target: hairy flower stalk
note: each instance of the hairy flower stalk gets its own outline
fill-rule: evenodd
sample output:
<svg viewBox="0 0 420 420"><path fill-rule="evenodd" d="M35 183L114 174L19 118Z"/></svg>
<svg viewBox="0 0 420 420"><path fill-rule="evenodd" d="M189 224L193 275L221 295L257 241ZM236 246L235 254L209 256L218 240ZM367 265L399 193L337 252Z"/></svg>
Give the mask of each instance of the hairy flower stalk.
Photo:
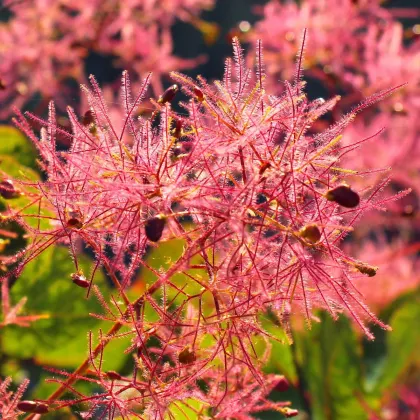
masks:
<svg viewBox="0 0 420 420"><path fill-rule="evenodd" d="M285 380L281 377L263 374L262 368L270 355L272 337L262 326L262 318L269 310L288 332L290 317L303 314L309 326L315 318L314 309L325 308L335 319L342 313L350 315L369 338L374 338L365 323L372 322L387 328L366 306L353 284L353 278L372 274L377 268L345 254L338 245L364 212L382 207L391 198L378 198L384 183L357 192L346 181L347 175L357 176L356 172L339 166L341 158L359 147L360 139L344 146L340 134L361 110L391 93L393 89L373 95L319 135L311 134L311 125L334 107L339 98L323 101L309 101L303 90L301 51L293 83L286 82L283 95L275 97L266 92L262 47L258 41L256 72L246 67L238 40L233 40L234 60L227 59L223 80L210 84L201 77L196 82L181 74L172 73L175 84L153 103L155 110L150 118L138 117L137 109L144 100L151 76L145 79L137 96L133 98L127 73L122 74L122 129L117 131L109 116L105 100L93 76L90 88L83 87L89 103L89 120L79 118L68 108L73 133L65 133L57 127L53 103L48 122L29 115L44 126L38 139L27 120L19 114L15 123L31 138L38 149L47 178L45 182L12 181L39 211L35 214L10 211L9 216L24 226L32 242L16 259L15 275L53 243L67 245L74 261L75 271L69 280L89 293L92 287L105 312L94 315L111 323L109 333L90 334L89 357L75 373L60 372L65 378L52 380L61 386L44 404L50 410L77 404L83 407L84 418L173 418L176 411L193 410L198 418L251 419L253 414L270 408L290 417L298 414L285 403L270 402L267 395ZM132 342L125 352L132 355L133 370L131 375L103 371L102 364L108 342L128 335ZM165 268L154 269L144 257L146 249L174 239L183 241L183 252ZM95 273L102 267L114 283L119 296L108 303L95 285ZM141 269L149 271L156 277L133 302L126 293ZM96 261L89 276L82 273L77 260L81 242L92 250ZM102 391L93 395L83 395L72 385L79 381L94 382ZM56 135L67 135L72 143L69 151L56 151ZM179 90L187 97L179 114L170 105L178 98ZM73 400L59 401L64 390L76 395Z"/></svg>

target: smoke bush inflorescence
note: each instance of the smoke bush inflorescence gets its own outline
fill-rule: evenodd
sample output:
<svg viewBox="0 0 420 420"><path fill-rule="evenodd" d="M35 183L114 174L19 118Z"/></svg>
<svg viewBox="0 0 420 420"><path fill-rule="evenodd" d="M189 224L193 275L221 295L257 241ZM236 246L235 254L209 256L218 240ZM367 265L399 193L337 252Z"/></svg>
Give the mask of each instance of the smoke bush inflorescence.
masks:
<svg viewBox="0 0 420 420"><path fill-rule="evenodd" d="M76 268L69 281L96 294L105 312L94 315L113 324L108 332L89 333L89 358L75 373L60 372L65 379L50 379L61 386L46 402L22 405L30 412L83 403L83 418L112 418L117 414L125 418L163 418L181 406L194 410L200 418L251 419L253 413L272 408L290 417L298 413L286 404L269 401L266 396L277 387L284 389L284 377L264 374L262 368L270 355L271 336L262 324L268 320L285 329L291 342L289 323L292 316L303 314L309 327L316 318L314 309L324 308L336 319L341 312L350 315L369 338L373 338L366 321L388 328L369 311L353 284L354 279L375 275L378 268L345 254L338 245L365 212L379 208L392 199L378 197L387 180L357 190L346 182L347 176L358 177L357 171L340 166L345 156L355 151L367 139L356 138L350 143L342 143L341 133L361 110L392 93L392 89L371 96L331 126L314 135L312 125L335 106L340 97L310 101L305 94L301 73L302 51L299 55L293 83L284 82L283 94L275 96L265 90L265 74L261 42L256 43L256 72L246 67L238 40L233 40L234 58L226 61L224 79L210 84L200 77L196 82L180 73L172 73L174 84L155 101L151 100L155 110L150 117L138 116L138 108L145 98L151 76L146 77L137 95L133 97L127 72L122 75L121 102L122 122L111 120L99 86L92 76L90 87L83 86L90 108L81 120L68 108L72 134L62 131L56 123L54 106L51 102L48 122L29 114L29 121L19 113L16 123L31 139L39 151L45 182L10 181L3 189L24 195L40 208L37 214L25 214L25 209L8 214L27 230L31 243L16 258L15 275L49 246L60 243L68 246ZM131 336L132 374L126 375L101 369L108 342L123 336ZM183 241L183 252L168 267L156 271L144 258L146 249L174 239ZM108 303L95 284L95 272L103 267L119 294ZM155 279L133 301L126 292L141 269L153 272ZM81 243L96 255L92 273L83 273L77 261ZM102 391L84 396L71 385L82 380L94 382ZM56 150L56 135L69 137L72 147L67 151ZM170 106L182 92L186 97L178 113ZM30 120L43 124L39 139L32 130ZM58 399L67 390L75 395L73 400Z"/></svg>

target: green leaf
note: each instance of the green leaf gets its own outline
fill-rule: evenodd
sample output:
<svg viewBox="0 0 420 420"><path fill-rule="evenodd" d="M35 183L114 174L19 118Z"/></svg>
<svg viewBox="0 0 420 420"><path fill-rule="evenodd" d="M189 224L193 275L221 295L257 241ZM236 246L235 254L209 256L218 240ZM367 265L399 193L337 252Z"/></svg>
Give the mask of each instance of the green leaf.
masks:
<svg viewBox="0 0 420 420"><path fill-rule="evenodd" d="M12 178L30 182L39 180L40 178L39 174L32 169L22 165L13 157L6 155L0 155L0 170ZM5 211L8 207L14 210L20 210L25 207L25 209L21 215L38 215L39 211L39 203L31 197L26 195L21 195L20 197L11 199L5 199L0 196L0 211ZM46 228L50 227L49 220L47 219L39 219L34 217L25 219L31 225L35 227L40 223L40 228ZM35 188L30 187L26 188L31 192L36 192ZM47 215L46 210L41 210L41 214Z"/></svg>
<svg viewBox="0 0 420 420"><path fill-rule="evenodd" d="M36 171L28 167L23 165L13 156L8 155L4 154L0 154L0 169L4 172L11 176L11 177L19 179L23 179L38 180L40 176ZM10 202L13 200L9 200Z"/></svg>
<svg viewBox="0 0 420 420"><path fill-rule="evenodd" d="M89 316L89 313L103 313L100 305L93 294L86 300L86 289L80 288L73 284L69 275L76 270L67 249L58 246L49 248L27 266L22 274L11 289L11 298L13 303L17 302L24 296L29 297L24 309L30 314L38 315L43 314L47 318L33 322L30 327L24 328L14 325L9 325L4 329L2 343L3 351L10 356L25 359L34 358L37 363L69 368L74 368L86 358L88 346L87 337L88 331L93 331L95 335L99 328L107 331L110 324ZM107 369L115 369L124 363L122 347L126 347L127 343L122 343L111 344L107 360ZM94 283L100 285L100 289L106 298L110 294L110 290L106 283L103 274L96 272ZM79 260L80 266L85 273L89 272L91 262L86 256L81 256ZM117 349L112 352L113 345Z"/></svg>
<svg viewBox="0 0 420 420"><path fill-rule="evenodd" d="M324 312L321 316L321 323L312 325L312 330L296 334L295 344L301 371L311 396L312 420L360 420L369 418L361 401L362 391L361 353L359 344L348 320L344 317L335 322Z"/></svg>
<svg viewBox="0 0 420 420"><path fill-rule="evenodd" d="M146 264L157 272L165 271L181 257L184 251L186 244L185 240L181 239L172 239L167 241L163 241L148 251L145 258ZM177 272L171 278L171 283L182 289L186 294L193 295L199 293L202 287L199 284L183 273ZM156 281L158 276L151 270L142 266L139 277L141 284L150 286ZM185 298L183 294L178 293L176 289L172 288L168 288L167 294L169 299L174 299L174 304L181 305ZM199 269L184 269L187 273L196 278L207 281L208 277L204 271ZM213 299L206 295L207 300L204 301L204 306L202 309L205 313L208 305L213 309ZM203 260L200 256L196 255L190 259L190 264L203 264ZM130 296L134 293L139 293L139 283L132 288ZM156 294L162 293L159 290Z"/></svg>
<svg viewBox="0 0 420 420"><path fill-rule="evenodd" d="M390 324L393 330L386 335L386 353L376 377L376 379L371 385L371 390L375 393L379 394L393 385L404 372L414 361L419 359L420 336L417 332L420 324L420 303L418 298L413 301L408 301L394 312L390 320Z"/></svg>
<svg viewBox="0 0 420 420"><path fill-rule="evenodd" d="M19 164L33 169L37 169L36 158L36 150L30 141L17 129L11 126L4 125L0 125L0 155L8 155L16 160Z"/></svg>
<svg viewBox="0 0 420 420"><path fill-rule="evenodd" d="M205 404L197 399L189 398L184 401L180 402L180 401L173 403L169 406L168 413L165 417L165 419L186 420L198 419L198 412L202 412L204 410Z"/></svg>
<svg viewBox="0 0 420 420"><path fill-rule="evenodd" d="M270 373L282 374L293 384L297 385L298 378L294 361L292 347L288 342L287 336L282 328L276 325L266 317L260 317L262 321L262 325L265 331L266 331L273 337L270 341L272 346L270 358L264 369L265 372Z"/></svg>

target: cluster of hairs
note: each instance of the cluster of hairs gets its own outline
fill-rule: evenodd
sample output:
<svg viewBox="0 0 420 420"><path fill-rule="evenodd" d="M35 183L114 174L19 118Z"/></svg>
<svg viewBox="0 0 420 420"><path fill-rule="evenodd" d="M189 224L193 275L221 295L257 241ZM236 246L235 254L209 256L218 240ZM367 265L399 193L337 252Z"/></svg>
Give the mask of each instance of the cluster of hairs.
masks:
<svg viewBox="0 0 420 420"><path fill-rule="evenodd" d="M91 77L91 87L82 86L90 107L81 119L69 108L68 113L72 128L71 134L57 127L54 105L50 104L48 121L19 114L15 122L37 147L46 181L4 180L0 191L3 196L26 195L29 206L37 205L38 213L10 210L7 217L16 220L27 232L30 244L15 257L14 277L51 245L66 244L74 261L74 271L68 281L85 290L88 298L92 291L103 305L103 314L94 315L111 323L109 331L89 332L89 357L75 372L55 372L65 377L49 379L60 386L46 401L25 401L22 409L32 416L71 405L78 406L84 418L175 418L174 411L193 410L197 418L252 419L252 415L264 410L276 410L289 418L298 414L286 403L276 403L266 399L273 389L286 389L284 377L264 374L262 369L269 357L273 338L263 325L266 321L284 329L291 342L290 319L303 314L308 326L318 320L314 311L322 307L335 319L342 313L349 315L369 338L373 338L366 321L387 328L367 307L353 283L356 278L374 277L378 268L345 254L339 245L363 213L383 207L392 198L379 198L386 181L357 190L347 183L347 176L358 177L357 172L340 166L345 156L355 151L369 138L355 138L351 144L343 144L341 133L360 111L389 95L394 88L371 96L320 133L314 134L312 126L335 106L339 98L308 100L301 80L303 47L298 57L294 81L284 83L284 93L276 97L266 92L262 45L257 43L255 72L246 66L238 39L233 39L234 59L227 59L223 80L209 84L202 76L195 81L179 73L172 73L174 84L156 100L150 99L155 111L148 118L137 113L146 96L151 76L146 77L136 96L132 95L127 71L122 76L121 99L123 126L117 131L97 82ZM132 373L128 375L102 369L108 343L121 337L132 338L126 353L132 356ZM147 249L175 239L183 241L183 252L166 266L155 270L145 257ZM95 283L95 273L102 268L114 283L116 293L108 302ZM127 292L139 272L151 271L155 277L133 301ZM78 262L81 243L96 257L90 273L83 273ZM95 384L102 391L86 396L74 384L82 380ZM70 150L60 151L56 149L56 136L67 136L71 141ZM182 93L186 98L177 111L171 106ZM40 138L31 129L33 121L42 126ZM60 399L63 393L75 395L71 400Z"/></svg>

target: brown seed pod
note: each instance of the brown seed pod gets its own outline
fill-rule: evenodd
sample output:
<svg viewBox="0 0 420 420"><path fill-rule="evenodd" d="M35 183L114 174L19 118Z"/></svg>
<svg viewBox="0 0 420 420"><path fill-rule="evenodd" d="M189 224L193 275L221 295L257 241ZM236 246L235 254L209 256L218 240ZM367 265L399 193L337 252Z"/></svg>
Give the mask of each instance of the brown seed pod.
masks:
<svg viewBox="0 0 420 420"><path fill-rule="evenodd" d="M80 287L84 288L88 288L90 284L90 283L82 273L73 273L72 275L71 273L71 278L74 284L75 284Z"/></svg>
<svg viewBox="0 0 420 420"><path fill-rule="evenodd" d="M306 240L308 242L314 244L318 242L321 238L321 232L317 225L315 224L310 224L303 227L299 230L299 236Z"/></svg>
<svg viewBox="0 0 420 420"><path fill-rule="evenodd" d="M118 372L114 371L108 371L106 374L107 377L112 380L121 380L122 378L122 377Z"/></svg>
<svg viewBox="0 0 420 420"><path fill-rule="evenodd" d="M159 97L158 102L158 103L162 105L172 101L179 90L179 88L177 84L174 84L164 91L164 93Z"/></svg>
<svg viewBox="0 0 420 420"><path fill-rule="evenodd" d="M90 110L87 110L82 118L82 124L85 126L89 126L89 125L94 123L95 121L94 117L94 113Z"/></svg>
<svg viewBox="0 0 420 420"><path fill-rule="evenodd" d="M182 120L178 119L175 119L175 126L173 132L173 136L177 139L179 139L181 135L183 123Z"/></svg>
<svg viewBox="0 0 420 420"><path fill-rule="evenodd" d="M256 203L257 205L261 205L267 203L268 201L268 200L267 196L263 193L258 193L256 199Z"/></svg>
<svg viewBox="0 0 420 420"><path fill-rule="evenodd" d="M193 363L196 359L196 356L194 352L187 346L179 353L179 362L182 364L189 364Z"/></svg>
<svg viewBox="0 0 420 420"><path fill-rule="evenodd" d="M160 215L152 218L148 219L145 224L145 232L148 239L153 242L158 242L162 236L163 231L166 224L166 218Z"/></svg>
<svg viewBox="0 0 420 420"><path fill-rule="evenodd" d="M356 266L355 267L360 273L365 274L370 277L372 277L376 275L378 268L379 267L368 265L370 264L362 263L358 263L354 265Z"/></svg>
<svg viewBox="0 0 420 420"><path fill-rule="evenodd" d="M13 182L9 179L6 179L0 182L0 194L3 198L8 199L18 198L21 194L20 190L14 186Z"/></svg>
<svg viewBox="0 0 420 420"><path fill-rule="evenodd" d="M199 102L203 102L204 100L204 95L201 89L196 86L194 86L193 91L194 95L195 93L196 98Z"/></svg>
<svg viewBox="0 0 420 420"><path fill-rule="evenodd" d="M23 400L18 403L17 406L18 409L23 412L39 414L44 414L48 412L48 406L46 403L35 401L27 400Z"/></svg>
<svg viewBox="0 0 420 420"><path fill-rule="evenodd" d="M80 219L75 217L72 217L68 219L66 223L67 223L67 227L71 229L81 229L83 225Z"/></svg>
<svg viewBox="0 0 420 420"><path fill-rule="evenodd" d="M332 189L327 192L325 196L327 200L335 202L340 205L347 208L353 208L358 206L360 202L360 198L359 194L352 190L349 186L345 185L341 185Z"/></svg>
<svg viewBox="0 0 420 420"><path fill-rule="evenodd" d="M288 390L289 388L289 383L285 377L284 376L280 376L278 381L274 388L274 390L278 391L279 392L284 392Z"/></svg>

